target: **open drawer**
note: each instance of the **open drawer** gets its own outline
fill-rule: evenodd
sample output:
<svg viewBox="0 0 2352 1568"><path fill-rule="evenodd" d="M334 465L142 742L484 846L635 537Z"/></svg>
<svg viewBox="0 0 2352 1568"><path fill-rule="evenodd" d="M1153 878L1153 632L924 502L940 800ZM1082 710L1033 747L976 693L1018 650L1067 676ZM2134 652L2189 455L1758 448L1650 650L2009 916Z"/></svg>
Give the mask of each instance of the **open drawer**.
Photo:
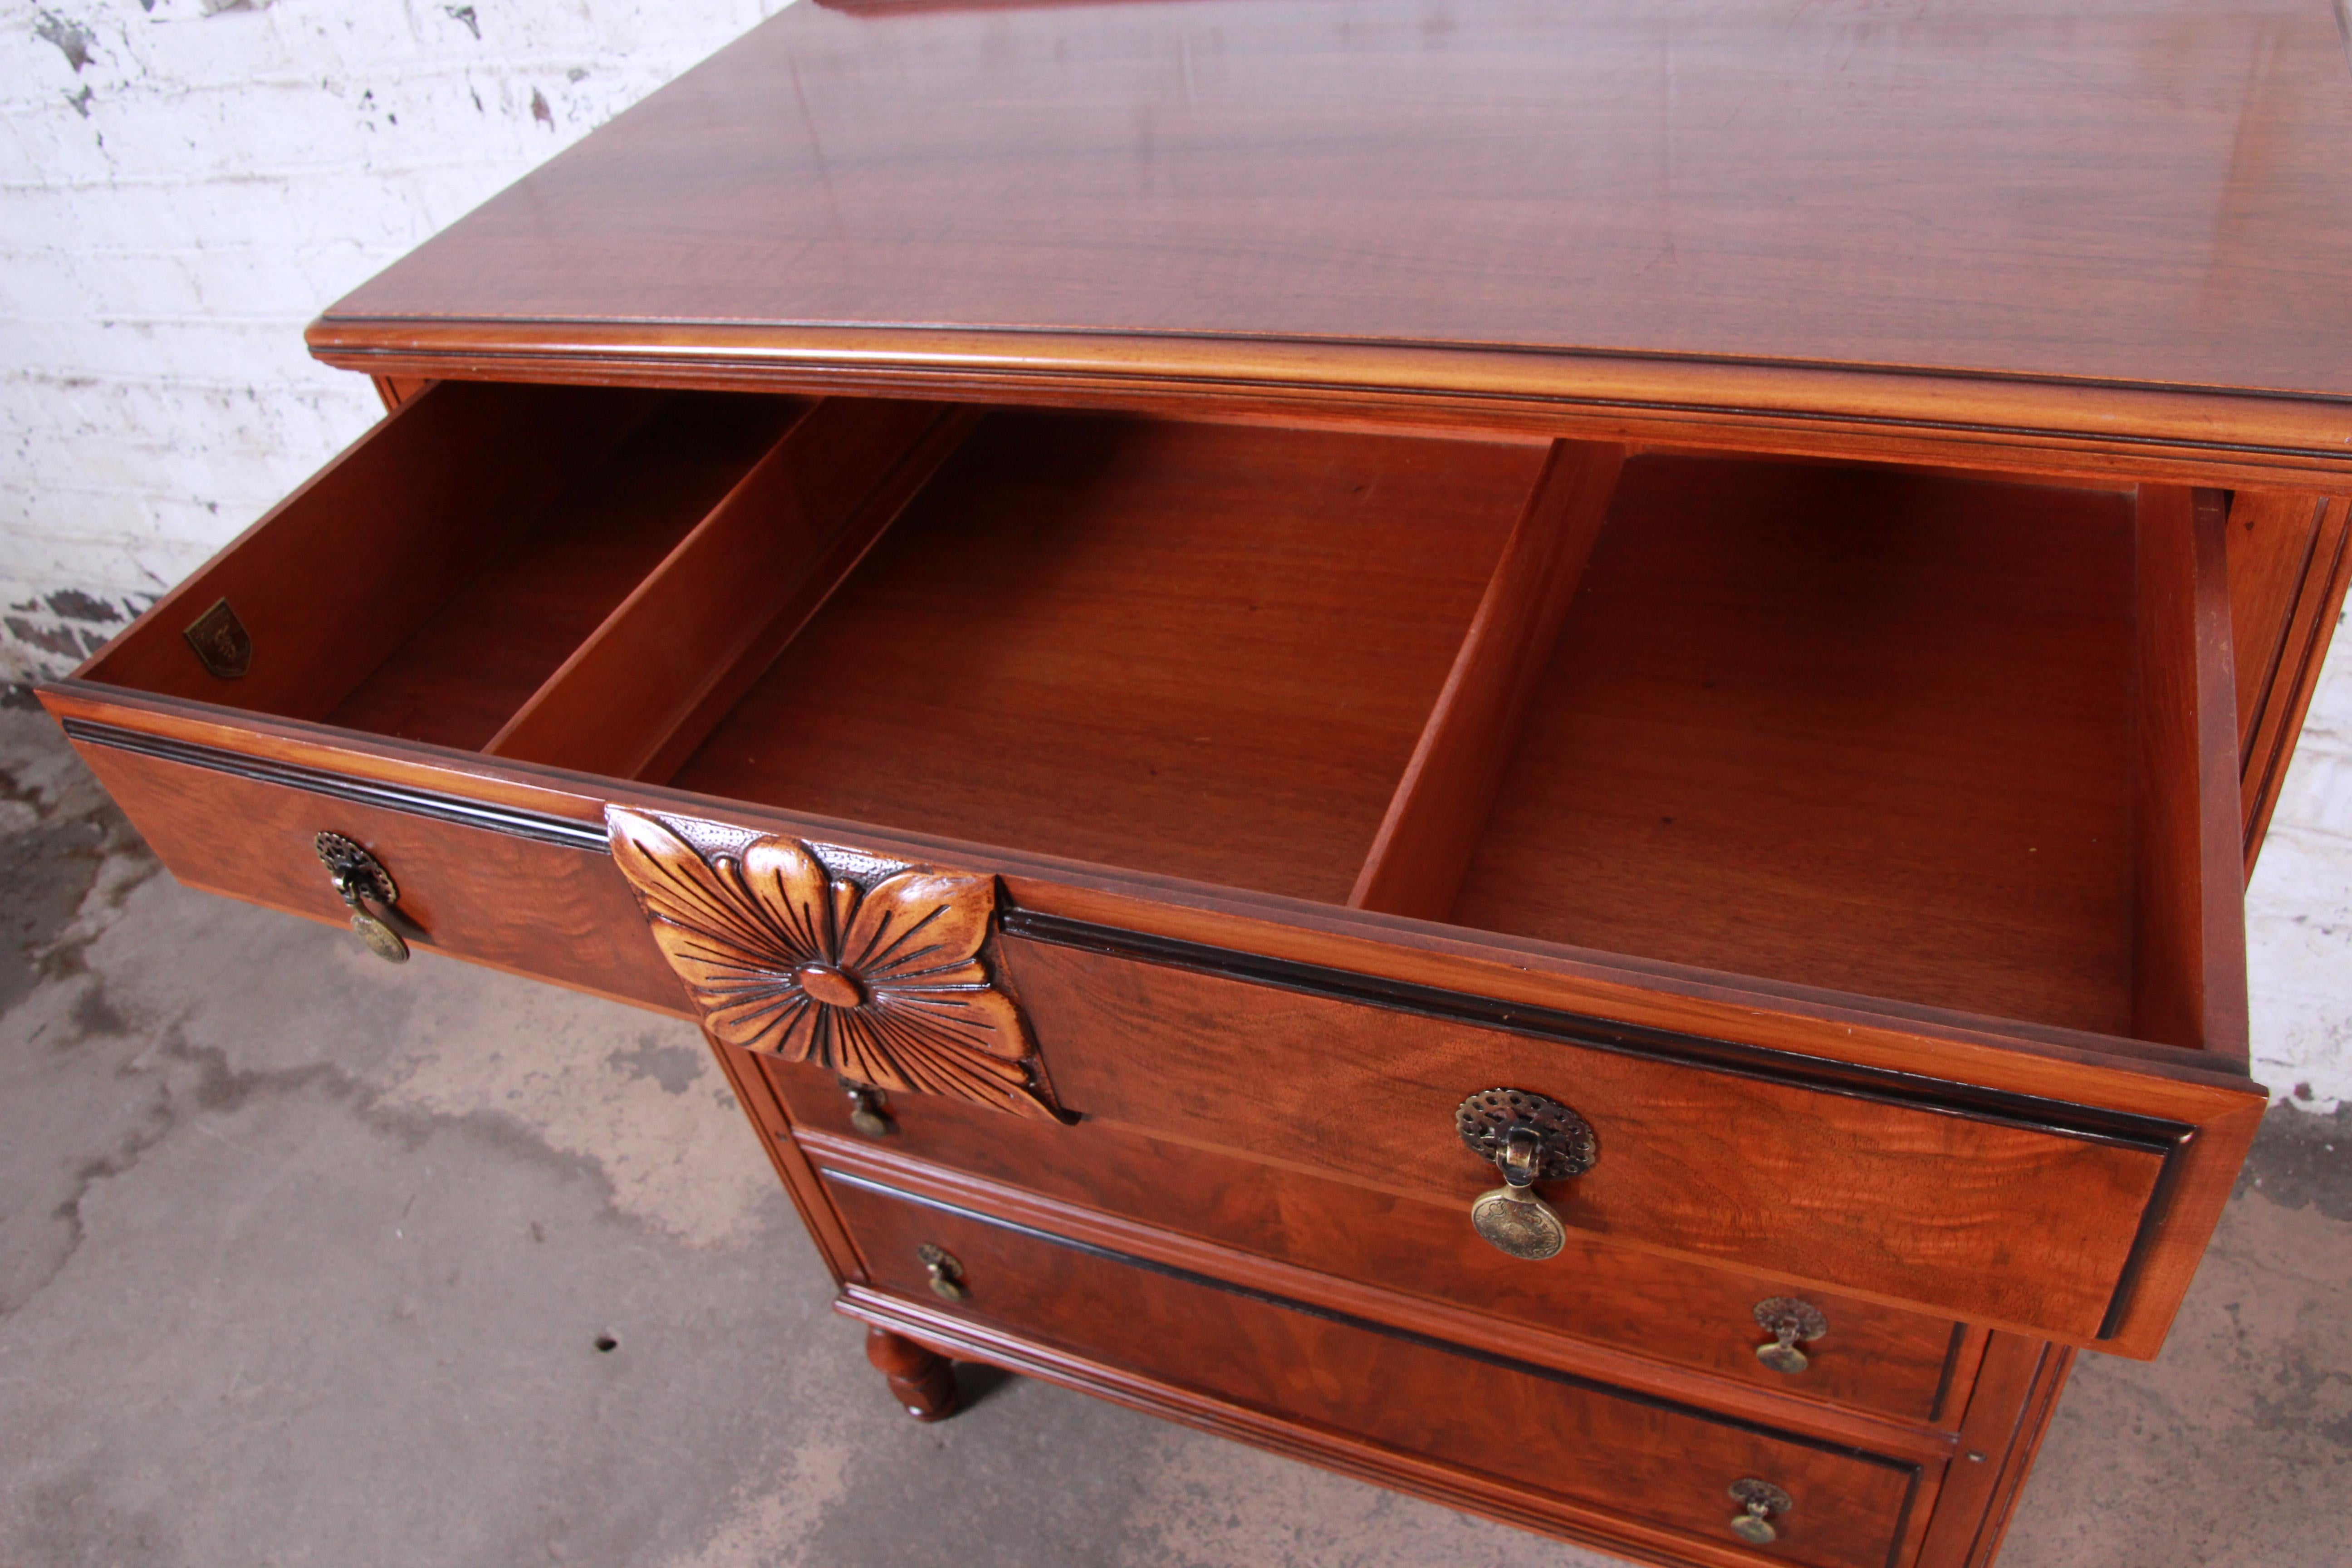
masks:
<svg viewBox="0 0 2352 1568"><path fill-rule="evenodd" d="M852 884L912 862L1000 878L1011 972L1049 1069L1153 1136L1267 1157L1267 1103L1303 1108L1335 1065L1369 1099L1493 1086L1381 1083L1383 1018L1438 1016L1515 1043L1575 1040L1664 1067L1613 1080L1664 1160L1730 1166L1854 1196L1832 1244L1801 1248L1759 1220L1718 1247L1694 1233L1708 1205L1595 1198L1613 1239L2141 1355L2158 1344L2263 1105L2245 1079L2235 728L2219 494L1999 482L1949 472L1629 453L1609 447L834 398L445 383L415 398L45 698L173 869L202 886L340 920L309 835L345 832L396 874L414 941L613 995L686 1010L605 844L604 806L625 805L828 846L830 873ZM1209 1004L1166 1027L1109 1021L1128 994L1051 955L1082 951L1353 1009L1324 1051L1298 1013L1216 1058L1186 1044ZM1423 1180L1383 1126L1327 1173L1424 1196L1477 1170ZM1786 1109L1733 1080L1902 1110L1903 1121ZM1935 1121L2057 1130L2077 1161L2011 1138L1935 1134ZM1484 1047L1463 1035L1420 1055L1475 1075ZM1941 1225L1931 1269L1906 1268L1921 1225ZM2039 1190L2074 1169L2095 1173L2067 1202Z"/></svg>

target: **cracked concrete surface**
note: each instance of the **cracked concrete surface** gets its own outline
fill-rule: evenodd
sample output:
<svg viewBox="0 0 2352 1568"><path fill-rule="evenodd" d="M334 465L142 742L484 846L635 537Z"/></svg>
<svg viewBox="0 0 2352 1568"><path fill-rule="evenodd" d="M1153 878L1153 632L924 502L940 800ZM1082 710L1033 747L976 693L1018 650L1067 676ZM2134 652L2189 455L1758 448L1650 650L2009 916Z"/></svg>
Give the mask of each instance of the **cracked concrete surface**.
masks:
<svg viewBox="0 0 2352 1568"><path fill-rule="evenodd" d="M0 1557L6 1568L587 1563L1020 1568L1092 1563L1173 1567L1596 1568L1606 1560L1022 1380L966 1368L971 1409L938 1427L905 1422L859 1354L859 1330L828 1311L830 1284L693 1031L674 1022L423 954L403 969L380 964L341 931L184 890L160 871L39 714L0 710ZM2084 1359L2014 1525L2006 1568L2334 1563L2345 1561L2341 1506L2352 1468L2352 1119L2274 1112L2164 1359L2151 1365Z"/></svg>

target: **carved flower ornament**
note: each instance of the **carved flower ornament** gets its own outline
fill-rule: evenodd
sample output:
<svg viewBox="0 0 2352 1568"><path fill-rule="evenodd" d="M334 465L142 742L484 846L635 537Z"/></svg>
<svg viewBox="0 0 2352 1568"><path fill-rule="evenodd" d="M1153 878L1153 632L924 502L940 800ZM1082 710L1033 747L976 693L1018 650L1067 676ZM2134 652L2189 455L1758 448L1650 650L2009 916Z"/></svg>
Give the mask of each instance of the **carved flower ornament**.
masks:
<svg viewBox="0 0 2352 1568"><path fill-rule="evenodd" d="M996 903L993 878L906 868L864 887L834 874L807 844L769 836L709 857L660 817L608 806L607 824L614 858L638 894L656 942L693 997L710 1033L727 1043L831 1068L845 1079L880 1089L952 1096L1059 1121L1018 1006L996 985L981 954Z"/></svg>

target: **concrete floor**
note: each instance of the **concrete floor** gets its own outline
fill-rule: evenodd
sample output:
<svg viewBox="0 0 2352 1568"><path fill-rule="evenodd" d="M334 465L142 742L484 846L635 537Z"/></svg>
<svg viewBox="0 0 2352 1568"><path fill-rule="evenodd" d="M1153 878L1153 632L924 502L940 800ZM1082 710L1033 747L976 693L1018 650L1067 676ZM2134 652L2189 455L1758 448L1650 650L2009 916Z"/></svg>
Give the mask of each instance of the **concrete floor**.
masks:
<svg viewBox="0 0 2352 1568"><path fill-rule="evenodd" d="M860 1330L827 1311L828 1282L690 1028L424 954L404 969L380 964L341 931L183 890L160 872L38 713L0 710L0 1563L8 1568L599 1564L1049 1568L1057 1565L1598 1568L1605 1560L1019 1379L974 1375L975 1405L938 1427L900 1418L860 1355ZM2161 1363L2084 1362L2014 1527L2005 1568L2344 1564L2352 1553L2352 1121L2275 1111Z"/></svg>

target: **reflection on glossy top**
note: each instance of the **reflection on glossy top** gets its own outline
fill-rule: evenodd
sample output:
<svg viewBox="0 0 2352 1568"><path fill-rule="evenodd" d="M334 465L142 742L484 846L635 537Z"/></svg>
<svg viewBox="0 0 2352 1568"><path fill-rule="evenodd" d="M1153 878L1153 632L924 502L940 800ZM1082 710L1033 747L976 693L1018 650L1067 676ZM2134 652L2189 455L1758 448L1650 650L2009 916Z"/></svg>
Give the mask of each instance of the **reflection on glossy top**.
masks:
<svg viewBox="0 0 2352 1568"><path fill-rule="evenodd" d="M331 317L913 325L1601 349L2352 394L2352 69L2328 0L1145 0L1088 5L844 4L794 6L495 200L337 306Z"/></svg>

